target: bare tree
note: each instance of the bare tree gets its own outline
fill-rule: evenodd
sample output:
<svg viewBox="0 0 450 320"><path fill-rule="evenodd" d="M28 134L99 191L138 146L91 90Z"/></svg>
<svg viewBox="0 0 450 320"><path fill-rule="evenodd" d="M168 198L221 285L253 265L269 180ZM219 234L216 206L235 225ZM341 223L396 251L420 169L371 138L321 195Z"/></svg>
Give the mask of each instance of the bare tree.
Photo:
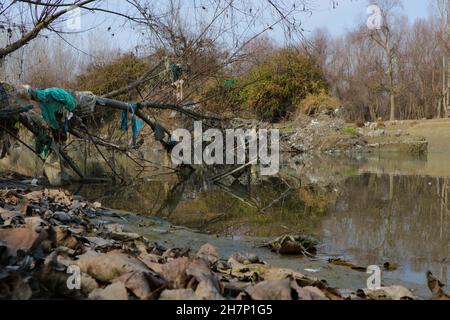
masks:
<svg viewBox="0 0 450 320"><path fill-rule="evenodd" d="M380 45L371 38L366 26L362 25L343 36L333 39L326 36L320 37L320 42L327 41L327 45L319 45L328 49L315 52L320 55L320 51L325 51L325 62L322 62L332 93L340 99L344 105L350 120L376 121L379 117L390 119L392 109L391 100L392 96L390 88L394 88L394 110L396 119L418 119L443 116L443 88L446 93L447 83L447 68L442 68L442 57L447 55L446 41L443 41L442 26L435 13L427 19L419 19L411 23L405 17L399 16L390 20L389 29L392 45L386 48L392 50L392 73L388 72L390 68L388 63L385 45ZM315 36L310 39L311 44L318 41ZM385 36L380 29L381 39Z"/></svg>
<svg viewBox="0 0 450 320"><path fill-rule="evenodd" d="M390 104L390 119L391 121L395 120L396 114L396 107L395 100L396 94L395 67L398 49L399 35L395 34L394 27L395 20L394 11L397 7L401 6L401 2L398 0L383 0L378 2L383 16L383 23L380 29L376 29L368 33L370 38L370 39L380 47L384 53L387 71L388 83L388 88Z"/></svg>
<svg viewBox="0 0 450 320"><path fill-rule="evenodd" d="M12 41L2 48L0 48L0 60L4 59L7 55L21 48L37 37L43 30L51 28L52 24L69 12L77 8L85 6L97 0L78 0L68 3L62 0L34 1L30 1L22 0L18 1L10 0L0 6L0 16L6 17L6 21L2 22L8 27L8 33L10 33L10 39L13 39L13 27L18 27L20 32L19 38ZM20 13L23 24L16 23L12 17ZM27 23L31 20L31 28L28 28ZM28 13L28 17L24 16ZM9 13L11 17L7 17Z"/></svg>
<svg viewBox="0 0 450 320"><path fill-rule="evenodd" d="M438 105L438 117L440 117L442 111L447 115L450 108L450 63L449 65L450 57L449 37L450 31L450 1L446 0L437 0L432 3L432 9L435 13L438 19L439 23L439 32L438 34L442 44L443 44L446 49L446 51L442 57L442 97Z"/></svg>

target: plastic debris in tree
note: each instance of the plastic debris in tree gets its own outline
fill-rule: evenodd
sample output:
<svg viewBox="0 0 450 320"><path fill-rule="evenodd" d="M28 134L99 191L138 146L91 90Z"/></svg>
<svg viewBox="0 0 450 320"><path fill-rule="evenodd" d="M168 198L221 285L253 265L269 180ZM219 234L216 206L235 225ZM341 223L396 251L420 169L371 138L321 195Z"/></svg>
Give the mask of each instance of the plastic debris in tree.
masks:
<svg viewBox="0 0 450 320"><path fill-rule="evenodd" d="M96 105L97 101L97 97L91 92L87 91L83 92L73 92L73 97L74 95L76 105L78 110L86 114L93 113L95 110Z"/></svg>
<svg viewBox="0 0 450 320"><path fill-rule="evenodd" d="M164 139L165 134L164 130L162 126L158 124L156 124L155 129L155 139L158 141L163 141Z"/></svg>
<svg viewBox="0 0 450 320"><path fill-rule="evenodd" d="M176 82L176 81L180 80L182 73L182 68L177 64L170 64L169 67L169 73L171 78L170 78L172 83Z"/></svg>
<svg viewBox="0 0 450 320"><path fill-rule="evenodd" d="M181 79L183 71L183 69L179 64L173 63L169 63L169 61L167 57L166 58L166 72L169 78L169 80L171 84L176 90L176 99L179 101L183 100L184 95L183 92L183 88L185 81L186 80Z"/></svg>
<svg viewBox="0 0 450 320"><path fill-rule="evenodd" d="M228 79L224 81L224 84L226 88L229 88L233 86L237 83L237 80L233 79Z"/></svg>
<svg viewBox="0 0 450 320"><path fill-rule="evenodd" d="M145 125L145 123L141 120L136 117L135 113L137 108L137 104L135 103L130 103L129 106L129 110L131 111L132 117L131 115L131 120L132 136L133 144L135 144L137 140L137 138L140 132ZM129 128L128 123L128 109L127 111L123 111L121 115L121 130L127 132Z"/></svg>
<svg viewBox="0 0 450 320"><path fill-rule="evenodd" d="M43 90L38 89L32 90L32 94L35 99L39 104L43 118L48 124L51 128L56 130L62 128L57 118L57 113L64 113L64 112L68 114L74 112L76 106L74 97L68 91L58 88L51 88Z"/></svg>
<svg viewBox="0 0 450 320"><path fill-rule="evenodd" d="M53 139L51 137L50 131L47 122L43 119L42 115L33 111L31 111L25 114L26 119L27 117L28 122L32 127L32 131L34 134L35 150L37 154L42 160L46 160L49 156L52 150L51 148Z"/></svg>
<svg viewBox="0 0 450 320"><path fill-rule="evenodd" d="M184 97L183 89L184 83L185 81L182 79L180 79L173 83L174 87L175 85L176 91L176 97L178 101L182 101Z"/></svg>
<svg viewBox="0 0 450 320"><path fill-rule="evenodd" d="M4 84L0 83L0 108L8 107L10 103L10 100L9 95L6 89Z"/></svg>
<svg viewBox="0 0 450 320"><path fill-rule="evenodd" d="M168 144L170 147L175 147L178 143L178 142L172 135L169 137Z"/></svg>
<svg viewBox="0 0 450 320"><path fill-rule="evenodd" d="M39 155L41 159L46 160L49 156L52 150L51 148L52 144L52 140L47 131L47 130L38 127L37 136L36 134L35 141L36 151Z"/></svg>

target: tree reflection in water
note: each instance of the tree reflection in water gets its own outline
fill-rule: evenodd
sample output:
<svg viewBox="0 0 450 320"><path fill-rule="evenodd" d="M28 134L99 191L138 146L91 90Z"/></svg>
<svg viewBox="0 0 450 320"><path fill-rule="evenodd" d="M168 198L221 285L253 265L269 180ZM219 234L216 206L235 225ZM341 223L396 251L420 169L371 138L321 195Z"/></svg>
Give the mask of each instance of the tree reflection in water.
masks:
<svg viewBox="0 0 450 320"><path fill-rule="evenodd" d="M399 270L393 272L402 278L410 278L422 283L425 271L430 270L443 280L448 279L447 266L449 240L448 179L387 174L356 174L331 180L327 183L313 183L301 175L252 179L244 175L237 180L223 181L219 184L213 183L202 174L192 174L185 180L173 176L155 181L140 180L128 187L94 186L83 186L80 193L90 199L97 200L110 207L148 215L155 215L166 218L173 224L186 226L204 232L227 236L242 236L273 237L288 233L307 233L316 235L324 241L319 253L346 257L361 265L382 264L387 261L399 264Z"/></svg>
<svg viewBox="0 0 450 320"><path fill-rule="evenodd" d="M441 279L449 279L447 274L449 238L448 178L434 178L414 176L404 176L365 174L361 176L348 179L344 184L342 192L334 205L330 207L329 214L323 223L323 233L326 244L324 250L330 253L339 252L348 254L359 263L368 265L382 263L386 261L397 262L406 272L419 273L423 275L429 269L439 275Z"/></svg>

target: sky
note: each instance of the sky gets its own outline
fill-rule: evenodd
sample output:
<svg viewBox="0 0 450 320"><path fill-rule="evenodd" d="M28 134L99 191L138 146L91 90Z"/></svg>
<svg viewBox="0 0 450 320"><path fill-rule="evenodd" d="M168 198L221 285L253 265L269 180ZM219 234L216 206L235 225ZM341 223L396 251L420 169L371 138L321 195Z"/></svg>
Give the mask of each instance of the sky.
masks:
<svg viewBox="0 0 450 320"><path fill-rule="evenodd" d="M367 14L368 0L309 0L315 3L312 15L301 15L302 25L305 31L306 35L310 32L317 28L326 28L332 35L342 35L360 22L366 20L368 16ZM429 16L430 12L430 3L436 0L402 0L404 6L399 9L400 14L406 15L411 22L418 18L425 18ZM117 27L112 29L115 30L115 34L125 46L132 46L138 40L132 36L124 29ZM102 29L108 28L112 17L99 19L96 15L95 22ZM118 1L106 0L107 5L112 9L120 2ZM182 0L184 1L193 7L197 4L196 0ZM298 2L295 0L288 0L285 2ZM277 37L276 31L272 36ZM164 0L158 0L159 2L164 2Z"/></svg>
<svg viewBox="0 0 450 320"><path fill-rule="evenodd" d="M76 56L83 59L87 63L101 57L103 52L109 52L113 50L123 53L135 50L141 44L147 43L140 34L140 30L129 24L124 24L124 19L103 13L82 10L80 21L82 31L59 35L48 31L39 37L45 41L56 39ZM317 28L326 28L334 36L343 35L368 18L367 10L369 2L365 0L306 0L315 4L311 15L302 13L298 17L297 21L301 20L305 38ZM430 5L437 0L403 0L403 7L398 10L400 14L408 17L411 23L418 18L426 18L430 16ZM213 0L180 0L187 11L184 15L184 19L189 22L194 21L199 17L209 21L208 13L212 16L213 6L202 10L202 4ZM103 7L112 10L117 10L126 13L128 9L125 0L102 0ZM266 18L271 14L266 0L242 0L241 4L248 4L247 8L259 6ZM281 44L284 40L284 33L276 28L272 31L268 31L268 36ZM167 5L168 0L148 0L158 9ZM241 43L254 34L258 32L257 28L248 33L237 36ZM301 0L280 0L280 2L288 4L299 3ZM0 33L0 47L4 41L8 41L4 33ZM19 52L17 56L12 56L11 61L20 61L20 55L24 53ZM148 53L147 48L142 51L135 51L144 55ZM240 27L246 25L245 20ZM338 2L338 6L333 4ZM33 46L29 46L31 51ZM64 25L65 21L60 24Z"/></svg>
<svg viewBox="0 0 450 320"><path fill-rule="evenodd" d="M313 13L311 17L306 17L304 21L304 26L307 31L311 31L316 28L326 28L334 35L341 35L362 21L366 19L367 15L366 11L368 6L368 0L341 0L337 1L323 0L319 0L317 9ZM432 0L402 0L403 8L398 9L400 13L408 17L411 22L418 18L424 18L428 17L430 12L429 7ZM333 9L333 2L339 2L338 6Z"/></svg>
<svg viewBox="0 0 450 320"><path fill-rule="evenodd" d="M333 35L338 36L346 33L360 23L366 21L368 17L367 9L369 4L369 0L307 0L314 5L312 14L301 14L298 18L302 23L305 37L317 28L326 28ZM122 18L101 13L92 13L84 10L81 17L82 29L91 31L81 34L75 42L78 48L87 49L88 39L93 38L111 40L113 46L119 48L122 52L131 50L143 42L139 31L128 25L124 27ZM418 18L427 18L430 14L430 5L434 0L402 0L403 6L398 9L399 13L408 17L410 22ZM198 14L206 17L213 12L213 8L200 9L207 0L181 0L186 9L185 19L194 21ZM108 0L103 0L103 7L112 10L127 12L126 1ZM268 36L282 43L284 34L281 30L276 28L272 31L269 31ZM157 9L167 4L168 0L152 0ZM248 0L249 6L253 6L252 1L261 6L261 0ZM286 0L283 2L291 5L299 0ZM251 33L241 36L240 38L250 37ZM256 27L253 33L257 33ZM268 9L262 7L263 11ZM92 37L93 33L97 37ZM101 46L101 41L97 44Z"/></svg>

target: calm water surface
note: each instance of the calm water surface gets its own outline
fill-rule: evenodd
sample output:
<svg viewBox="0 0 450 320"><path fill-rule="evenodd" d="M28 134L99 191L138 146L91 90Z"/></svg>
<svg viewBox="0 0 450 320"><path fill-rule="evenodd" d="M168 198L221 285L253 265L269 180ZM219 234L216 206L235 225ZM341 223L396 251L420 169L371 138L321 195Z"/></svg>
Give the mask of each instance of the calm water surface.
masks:
<svg viewBox="0 0 450 320"><path fill-rule="evenodd" d="M174 224L196 229L203 233L237 238L252 237L270 238L289 233L304 233L313 234L321 240L318 257L324 261L330 257L341 257L363 266L392 262L398 265L398 269L384 274L387 282L395 283L399 281L416 289L419 294L426 295L425 272L430 270L445 282L449 283L449 217L450 155L430 155L423 157L409 157L392 155L372 156L350 160L346 158L325 158L312 160L304 167L299 162L284 166L278 177L255 179L250 174L234 181L226 181L219 185L211 183L201 175L192 175L184 181L173 176L148 178L138 181L129 187L99 186L82 186L76 191L89 199L99 201L108 207L162 217ZM345 274L358 272L351 270Z"/></svg>

